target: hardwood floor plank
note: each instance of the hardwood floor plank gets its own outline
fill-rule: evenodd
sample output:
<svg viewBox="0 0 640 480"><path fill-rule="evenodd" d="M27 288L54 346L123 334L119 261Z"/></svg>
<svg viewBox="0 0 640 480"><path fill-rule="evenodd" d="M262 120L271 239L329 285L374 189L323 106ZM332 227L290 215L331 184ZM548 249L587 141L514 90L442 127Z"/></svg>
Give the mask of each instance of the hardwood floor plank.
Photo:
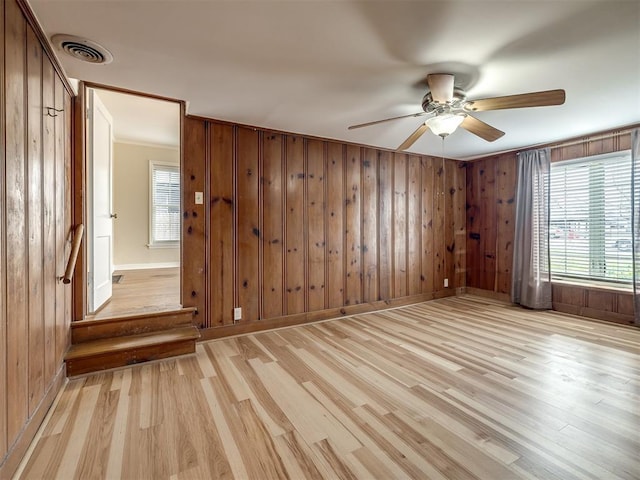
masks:
<svg viewBox="0 0 640 480"><path fill-rule="evenodd" d="M356 480L355 476L349 467L342 460L340 455L335 450L334 446L330 443L328 439L324 439L314 445L317 451L319 451L322 457L328 466L327 470L333 473L336 478L343 480Z"/></svg>
<svg viewBox="0 0 640 480"><path fill-rule="evenodd" d="M250 477L258 479L261 475L265 478L286 478L288 475L285 467L275 448L273 441L264 425L254 409L250 400L245 400L238 403L237 410L242 422L244 432L246 433L247 437L253 440L254 448L250 459L245 459L249 466Z"/></svg>
<svg viewBox="0 0 640 480"><path fill-rule="evenodd" d="M214 367L209 358L207 354L204 350L204 344L197 344L196 347L197 354L196 359L199 365L201 371L204 378L212 377L217 375Z"/></svg>
<svg viewBox="0 0 640 480"><path fill-rule="evenodd" d="M360 426L355 413L352 408L340 403L340 400L335 398L331 399L324 394L321 390L312 383L306 383L305 388L320 402L351 432L363 443L363 447L350 453L360 452L364 456L365 460L368 456L360 451L364 449L375 454L375 458L379 460L376 464L376 470L389 471L394 473L386 478L399 478L403 476L402 470L393 462L377 444L368 437Z"/></svg>
<svg viewBox="0 0 640 480"><path fill-rule="evenodd" d="M214 423L221 437L223 447L224 447L229 464L235 478L249 478L249 477L239 450L235 442L229 426L225 418L218 398L211 384L210 379L202 379L201 382Z"/></svg>
<svg viewBox="0 0 640 480"><path fill-rule="evenodd" d="M98 399L101 389L101 385L93 385L82 389L80 396L80 400L74 421L73 429L70 436L74 439L82 439L83 443L87 436L90 424ZM76 472L82 451L84 451L80 448L72 448L72 445L68 445L65 451L56 474L57 478L68 479L75 478Z"/></svg>
<svg viewBox="0 0 640 480"><path fill-rule="evenodd" d="M120 281L113 284L113 291L111 299L97 312L87 315L86 319L101 319L120 315L174 310L181 308L180 293L180 270L178 266L168 268L162 268L131 270L115 270L114 275L120 275Z"/></svg>
<svg viewBox="0 0 640 480"><path fill-rule="evenodd" d="M259 415L273 436L278 436L290 431L294 430L294 428L289 420L259 380L254 370L250 368L247 362L242 361L239 357L233 357L232 361L238 372L247 382L248 387L250 391L249 398L253 403Z"/></svg>
<svg viewBox="0 0 640 480"><path fill-rule="evenodd" d="M274 438L275 442L279 454L289 473L290 478L295 479L299 478L312 479L321 479L323 476L314 462L313 455L308 446L304 443L295 430Z"/></svg>
<svg viewBox="0 0 640 480"><path fill-rule="evenodd" d="M547 458L557 463L560 467L564 468L577 478L591 478L589 472L599 478L606 478L611 479L620 478L593 462L588 458L576 455L563 445L549 441L549 431L545 429L539 430L520 424L496 411L489 408L472 398L460 392L453 390L448 392L453 397L462 401L488 416L497 419L505 428L515 432L521 439L526 439L525 444L533 444L537 446L537 450Z"/></svg>
<svg viewBox="0 0 640 480"><path fill-rule="evenodd" d="M198 344L195 355L74 378L69 381L25 461L18 478L253 479L405 479L486 479L633 480L640 470L640 330L553 312L533 312L479 297L462 296L340 319Z"/></svg>
<svg viewBox="0 0 640 480"><path fill-rule="evenodd" d="M374 478L399 479L409 478L405 473L400 470L395 472L387 468L387 466L381 461L380 457L373 454L370 449L364 447L353 452L352 454L363 466L367 471L369 475L359 475L359 478L366 478L370 477ZM394 468L398 468L395 465L394 463Z"/></svg>
<svg viewBox="0 0 640 480"><path fill-rule="evenodd" d="M361 447L360 442L346 429L318 402L298 384L279 366L275 363L263 364L255 358L250 363L271 395L281 407L296 429L308 444L313 444L330 437L342 453L351 452Z"/></svg>
<svg viewBox="0 0 640 480"><path fill-rule="evenodd" d="M560 431L558 440L575 453L587 455L590 459L595 460L606 469L618 477L630 480L637 477L640 467L640 460L637 456L638 451L625 451L617 445L601 442L599 436L592 435L577 428L572 425L568 425Z"/></svg>
<svg viewBox="0 0 640 480"><path fill-rule="evenodd" d="M396 462L401 461L401 468L405 469L409 475L415 478L420 478L423 476L433 479L447 479L446 475L442 473L430 463L431 460L416 452L404 439L391 429L387 428L377 415L365 406L356 408L355 410L357 414L365 424L376 432L377 440L385 451L390 451L394 453ZM373 433L370 429L369 434Z"/></svg>
<svg viewBox="0 0 640 480"><path fill-rule="evenodd" d="M120 384L118 390L119 395L113 432L111 439L110 453L105 476L107 478L117 478L121 476L122 472L122 462L126 435L127 419L129 412L129 387L131 383L131 369L127 369L119 372Z"/></svg>
<svg viewBox="0 0 640 480"><path fill-rule="evenodd" d="M413 449L427 456L436 469L448 478L461 478L475 479L479 477L454 458L457 455L451 455L448 449L443 449L435 437L434 432L430 431L428 436L424 436L413 426L418 424L408 418L402 419L393 413L389 413L381 417L384 423L396 433L402 436ZM474 466L473 471L480 470ZM469 449L470 452L475 449Z"/></svg>
<svg viewBox="0 0 640 480"><path fill-rule="evenodd" d="M101 391L95 407L96 414L92 416L84 446L83 451L80 456L80 461L76 473L76 478L81 479L98 478L104 478L109 461L111 441L113 434L114 423L113 418L116 413L116 408L118 404L119 392L110 391L107 393ZM108 384L104 384L102 388L109 388Z"/></svg>

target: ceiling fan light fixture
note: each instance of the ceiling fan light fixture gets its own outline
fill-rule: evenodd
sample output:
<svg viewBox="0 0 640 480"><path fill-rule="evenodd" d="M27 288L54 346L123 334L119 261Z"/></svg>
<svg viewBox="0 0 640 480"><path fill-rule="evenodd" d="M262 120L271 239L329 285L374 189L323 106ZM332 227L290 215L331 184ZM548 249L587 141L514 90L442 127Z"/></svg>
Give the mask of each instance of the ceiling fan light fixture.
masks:
<svg viewBox="0 0 640 480"><path fill-rule="evenodd" d="M465 119L464 115L449 113L443 113L427 120L425 123L433 133L444 138L454 132Z"/></svg>

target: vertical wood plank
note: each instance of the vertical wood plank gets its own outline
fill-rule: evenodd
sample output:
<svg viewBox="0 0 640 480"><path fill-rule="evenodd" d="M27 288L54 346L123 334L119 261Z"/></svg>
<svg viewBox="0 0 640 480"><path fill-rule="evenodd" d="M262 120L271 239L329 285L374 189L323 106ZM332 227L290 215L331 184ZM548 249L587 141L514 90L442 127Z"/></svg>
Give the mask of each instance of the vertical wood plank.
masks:
<svg viewBox="0 0 640 480"><path fill-rule="evenodd" d="M394 170L393 165L393 153L382 151L379 154L379 175L378 179L379 213L378 231L379 237L379 299L384 300L393 298L394 286L393 288L394 274L393 264L394 260L393 249L393 226L394 218L393 213L394 187L393 174Z"/></svg>
<svg viewBox="0 0 640 480"><path fill-rule="evenodd" d="M362 302L362 282L361 221L361 154L360 147L352 145L347 145L346 152L345 177L345 235L346 257L346 286L345 305L354 305Z"/></svg>
<svg viewBox="0 0 640 480"><path fill-rule="evenodd" d="M327 246L327 275L328 307L332 308L344 306L345 273L344 268L346 255L344 243L344 176L345 150L343 144L328 142L327 179L326 238Z"/></svg>
<svg viewBox="0 0 640 480"><path fill-rule="evenodd" d="M236 286L238 293L238 306L242 308L242 322L259 320L259 302L260 296L259 273L259 244L260 240L259 219L259 134L256 130L247 128L238 128L237 159L237 251L238 275Z"/></svg>
<svg viewBox="0 0 640 480"><path fill-rule="evenodd" d="M317 311L325 308L325 248L326 244L325 237L325 164L324 143L317 140L307 140L307 218L308 244L307 248L308 296L308 311Z"/></svg>
<svg viewBox="0 0 640 480"><path fill-rule="evenodd" d="M6 265L7 261L6 238L6 223L5 209L0 207L0 348L5 352L7 345L6 298ZM7 354L1 354L0 360L0 458L4 458L8 449L7 432L7 404L8 400L7 385ZM0 141L5 138L6 113L5 76L5 60L4 49L3 45L0 49ZM5 0L0 0L0 38L5 38ZM0 198L3 204L6 200L6 190L5 185L6 175L2 174L0 178ZM5 172L5 144L0 150L0 171Z"/></svg>
<svg viewBox="0 0 640 480"><path fill-rule="evenodd" d="M434 160L434 205L433 216L434 244L433 267L434 291L438 291L442 290L445 276L444 253L446 250L445 223L444 172L444 161L441 157Z"/></svg>
<svg viewBox="0 0 640 480"><path fill-rule="evenodd" d="M232 126L215 123L210 123L209 133L210 151L210 176L209 180L210 190L210 219L209 224L210 246L209 285L210 307L210 318L211 326L229 325L233 323L234 293L234 277L233 273L234 257L234 214L235 202L233 186L233 164L234 132Z"/></svg>
<svg viewBox="0 0 640 480"><path fill-rule="evenodd" d="M395 153L393 162L394 166L394 220L392 228L393 232L394 258L394 298L403 297L407 295L407 155L399 153Z"/></svg>
<svg viewBox="0 0 640 480"><path fill-rule="evenodd" d="M305 309L305 269L304 196L305 171L304 158L304 142L302 137L294 136L286 136L287 193L286 198L286 211L287 215L286 228L286 296L287 314L302 313Z"/></svg>
<svg viewBox="0 0 640 480"><path fill-rule="evenodd" d="M480 255L480 226L479 209L478 204L479 198L477 194L479 183L479 162L476 161L467 163L466 194L466 228L467 232L466 237L467 262L466 285L470 287L479 288L478 272L479 270L478 259Z"/></svg>
<svg viewBox="0 0 640 480"><path fill-rule="evenodd" d="M408 247L407 256L407 265L408 295L415 295L421 293L421 276L422 272L421 265L421 235L422 231L421 226L421 211L422 207L421 196L421 178L420 157L411 154L408 158L408 182L407 201L407 243Z"/></svg>
<svg viewBox="0 0 640 480"><path fill-rule="evenodd" d="M454 195L454 234L455 248L454 246L455 275L453 287L460 288L465 286L466 264L466 212L465 208L466 190L466 162L457 162L455 170L455 187L456 191Z"/></svg>
<svg viewBox="0 0 640 480"><path fill-rule="evenodd" d="M196 307L198 312L194 320L202 327L210 326L209 319L206 309L206 277L207 273L206 256L207 251L205 230L206 226L206 210L205 205L195 204L195 192L203 192L204 198L207 198L206 161L206 150L205 123L199 119L185 118L183 123L184 157L181 165L182 191L183 228L181 250L182 306Z"/></svg>
<svg viewBox="0 0 640 480"><path fill-rule="evenodd" d="M262 234L263 250L262 289L264 318L280 317L283 313L283 273L284 257L283 250L284 246L283 197L283 151L281 134L265 133L263 139L263 230Z"/></svg>
<svg viewBox="0 0 640 480"><path fill-rule="evenodd" d="M55 118L43 114L43 196L43 247L44 251L43 274L43 290L44 304L43 308L44 324L44 350L45 356L44 377L48 379L54 376L57 366L55 352L55 339L56 317L55 313L56 267L55 208ZM43 64L43 106L54 106L55 75L53 65L46 60Z"/></svg>
<svg viewBox="0 0 640 480"><path fill-rule="evenodd" d="M43 219L42 196L43 189L42 178L42 127L43 117L42 94L42 49L34 32L29 28L27 32L27 115L28 121L27 186L29 211L28 224L28 272L29 286L28 291L29 337L28 341L29 355L29 416L34 412L44 393L44 347L43 284Z"/></svg>
<svg viewBox="0 0 640 480"><path fill-rule="evenodd" d="M480 195L481 227L480 250L481 256L478 260L480 263L480 288L487 290L495 290L496 274L495 264L496 254L496 207L495 200L496 196L495 185L495 174L496 168L494 156L482 161L479 173L480 177Z"/></svg>
<svg viewBox="0 0 640 480"><path fill-rule="evenodd" d="M66 266L69 237L70 232L66 230L67 226L65 220L66 180L65 137L66 132L65 117L65 88L58 74L54 75L55 93L54 107L61 112L55 118L55 175L56 179L55 196L55 226L56 248L56 275L58 279L62 277ZM64 360L64 356L70 343L70 332L68 320L65 316L65 294L66 287L59 279L56 283L56 358L56 366L61 365Z"/></svg>
<svg viewBox="0 0 640 480"><path fill-rule="evenodd" d="M378 197L378 153L375 149L365 148L363 151L362 174L362 238L363 302L371 302L379 300L378 255Z"/></svg>
<svg viewBox="0 0 640 480"><path fill-rule="evenodd" d="M16 3L9 1L6 5L5 70L5 106L6 162L5 166L6 188L5 194L6 234L6 289L8 293L6 301L7 337L6 353L7 369L7 378L6 389L8 393L6 414L7 418L7 436L9 445L15 440L27 418L28 412L28 343L27 252L26 219L28 215L26 202L25 165L25 122L26 118L25 107L26 92L25 87L26 58L25 51L26 23Z"/></svg>
<svg viewBox="0 0 640 480"><path fill-rule="evenodd" d="M457 161L453 160L446 160L443 162L444 170L444 187L443 192L445 208L445 221L444 234L445 238L444 263L444 277L449 287L453 287L455 278L455 219L454 215L456 198L455 173L457 169ZM440 286L444 289L444 283Z"/></svg>
<svg viewBox="0 0 640 480"><path fill-rule="evenodd" d="M434 242L433 219L433 209L435 193L434 182L434 160L430 157L423 157L421 163L422 189L422 216L421 220L422 232L422 248L421 271L422 293L432 293L434 290Z"/></svg>
<svg viewBox="0 0 640 480"><path fill-rule="evenodd" d="M87 194L86 187L86 165L85 150L86 108L84 88L80 88L77 95L73 99L73 112L71 138L73 144L71 157L72 163L73 187L73 197L72 204L74 225L87 224L85 213L86 198ZM83 239L78 254L72 284L72 321L83 320L87 310L87 284L86 280L87 242ZM48 74L46 70L52 68L48 58L43 57L43 104L45 104L44 98L48 88L47 80ZM47 120L45 116L43 145L46 145L46 138ZM43 194L45 199L47 186L45 180ZM46 166L46 147L43 160ZM45 215L45 239L47 229ZM46 199L43 206L46 212ZM45 272L45 287L47 278ZM45 245L45 258L47 253Z"/></svg>
<svg viewBox="0 0 640 480"><path fill-rule="evenodd" d="M496 263L497 291L501 293L511 293L511 275L513 259L513 244L515 232L515 196L517 169L516 154L505 154L497 158L496 173L496 214L495 219L497 231Z"/></svg>

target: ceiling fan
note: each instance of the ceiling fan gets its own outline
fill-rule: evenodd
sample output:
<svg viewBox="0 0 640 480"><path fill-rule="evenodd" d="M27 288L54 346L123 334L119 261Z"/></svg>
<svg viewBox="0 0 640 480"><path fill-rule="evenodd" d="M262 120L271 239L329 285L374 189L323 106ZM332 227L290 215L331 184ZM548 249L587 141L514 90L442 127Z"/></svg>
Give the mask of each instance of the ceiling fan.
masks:
<svg viewBox="0 0 640 480"><path fill-rule="evenodd" d="M504 132L472 116L470 112L543 106L562 105L565 101L565 91L560 89L497 97L474 100L467 100L465 91L454 84L454 74L431 74L426 77L429 90L423 98L422 107L424 111L412 114L395 117L349 126L349 130L365 127L399 119L429 115L430 117L417 128L397 149L406 150L412 145L428 130L444 138L455 131L459 126L487 141L492 142L503 136Z"/></svg>

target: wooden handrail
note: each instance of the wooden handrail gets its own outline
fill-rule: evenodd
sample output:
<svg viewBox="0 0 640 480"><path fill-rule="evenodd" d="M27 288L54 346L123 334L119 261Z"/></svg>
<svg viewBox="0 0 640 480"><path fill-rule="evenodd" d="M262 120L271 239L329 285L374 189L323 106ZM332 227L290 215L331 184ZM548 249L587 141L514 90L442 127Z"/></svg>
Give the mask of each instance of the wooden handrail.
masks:
<svg viewBox="0 0 640 480"><path fill-rule="evenodd" d="M63 279L63 283L67 284L71 283L82 239L84 232L84 224L80 224L75 228L73 241L72 248L68 263L65 272Z"/></svg>

